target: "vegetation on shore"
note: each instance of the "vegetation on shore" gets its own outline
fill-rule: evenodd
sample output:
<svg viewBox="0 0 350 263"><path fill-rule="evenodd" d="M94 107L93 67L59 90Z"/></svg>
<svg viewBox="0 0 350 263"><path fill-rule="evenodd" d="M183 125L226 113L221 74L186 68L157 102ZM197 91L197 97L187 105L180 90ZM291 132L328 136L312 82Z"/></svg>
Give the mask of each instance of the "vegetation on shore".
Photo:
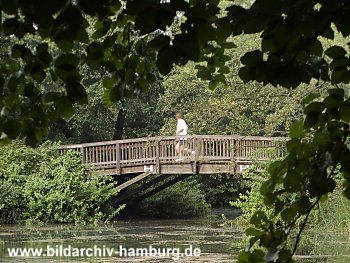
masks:
<svg viewBox="0 0 350 263"><path fill-rule="evenodd" d="M113 204L113 199L117 194L114 183L109 176L100 176L90 168L82 164L79 154L71 151L63 155L59 154L55 145L47 143L35 149L25 146L23 142L15 141L13 143L1 147L0 156L0 223L93 223L106 222L116 216L121 210L122 206L115 208Z"/></svg>
<svg viewBox="0 0 350 263"><path fill-rule="evenodd" d="M305 232L300 241L300 244L296 253L299 255L314 255L321 258L325 255L324 258L331 262L347 262L348 256L350 249L348 245L350 240L350 211L349 213L350 202L342 193L340 185L333 192L324 198L319 204L317 208L313 210L305 227ZM257 211L261 211L269 218L273 220L277 224L283 219L274 213L273 207L266 206L264 202L264 197L261 193L261 188L269 177L269 175L266 171L258 174L254 172L256 166L254 166L244 172L243 176L248 187L246 193L240 193L238 200L230 202L231 206L242 210L242 214L233 220L224 219L223 225L237 226L246 230L246 234L242 245L248 242L249 235L258 231L254 226L254 221L252 224L252 219ZM297 225L297 229L293 231L293 235L296 236L302 225L302 220L298 220ZM341 176L338 173L337 180L338 185L342 184ZM287 200L292 204L294 199ZM257 166L267 166L261 163Z"/></svg>
<svg viewBox="0 0 350 263"><path fill-rule="evenodd" d="M140 213L146 216L156 218L184 218L207 217L211 212L211 206L205 199L204 191L201 190L198 184L195 180L186 180L177 183L170 187L150 197L139 205L138 209Z"/></svg>

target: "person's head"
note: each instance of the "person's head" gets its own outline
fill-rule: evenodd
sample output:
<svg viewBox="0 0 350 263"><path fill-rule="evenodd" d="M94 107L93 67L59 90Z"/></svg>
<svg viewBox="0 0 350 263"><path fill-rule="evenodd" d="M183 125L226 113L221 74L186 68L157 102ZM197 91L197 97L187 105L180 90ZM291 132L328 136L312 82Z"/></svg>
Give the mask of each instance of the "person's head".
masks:
<svg viewBox="0 0 350 263"><path fill-rule="evenodd" d="M178 120L182 118L182 115L180 113L176 113L175 115L175 119Z"/></svg>

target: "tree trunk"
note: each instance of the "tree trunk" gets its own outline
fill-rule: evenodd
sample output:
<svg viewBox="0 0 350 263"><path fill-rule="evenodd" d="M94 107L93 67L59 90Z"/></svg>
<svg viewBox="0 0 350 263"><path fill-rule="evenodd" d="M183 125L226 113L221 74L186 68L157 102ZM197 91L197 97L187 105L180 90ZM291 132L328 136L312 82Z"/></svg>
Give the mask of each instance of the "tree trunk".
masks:
<svg viewBox="0 0 350 263"><path fill-rule="evenodd" d="M118 113L117 119L115 124L113 140L118 140L122 139L123 131L125 120L125 111L122 109L120 109Z"/></svg>

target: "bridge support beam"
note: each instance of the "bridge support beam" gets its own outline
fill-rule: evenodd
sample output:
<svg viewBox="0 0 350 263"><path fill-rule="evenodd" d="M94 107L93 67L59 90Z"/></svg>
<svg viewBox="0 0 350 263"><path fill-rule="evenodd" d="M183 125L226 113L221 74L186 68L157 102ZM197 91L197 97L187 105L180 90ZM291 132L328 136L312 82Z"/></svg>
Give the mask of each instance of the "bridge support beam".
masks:
<svg viewBox="0 0 350 263"><path fill-rule="evenodd" d="M144 173L143 173L135 177L120 185L115 188L119 191L122 190L131 185L141 180L150 175L152 174L147 172L146 172Z"/></svg>
<svg viewBox="0 0 350 263"><path fill-rule="evenodd" d="M130 190L126 189L125 191L127 191L124 193L113 202L117 205L121 204L130 198L134 197L141 192L146 190L160 182L161 182L169 178L172 175L166 175L162 174L164 175L159 175L159 176L149 181L134 189Z"/></svg>
<svg viewBox="0 0 350 263"><path fill-rule="evenodd" d="M173 185L178 182L183 180L187 178L192 175L184 174L182 175L180 175L167 182L140 196L136 198L131 200L131 205L135 204L157 193Z"/></svg>

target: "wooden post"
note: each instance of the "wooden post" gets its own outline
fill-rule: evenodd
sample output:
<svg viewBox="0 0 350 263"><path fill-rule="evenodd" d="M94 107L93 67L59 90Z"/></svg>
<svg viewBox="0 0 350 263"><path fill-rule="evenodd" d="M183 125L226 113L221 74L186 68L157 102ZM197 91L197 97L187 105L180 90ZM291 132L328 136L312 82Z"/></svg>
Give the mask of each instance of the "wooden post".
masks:
<svg viewBox="0 0 350 263"><path fill-rule="evenodd" d="M197 138L197 136L192 138L194 139L194 143L194 145L193 143L194 149L191 150L195 150L195 153L193 167L193 174L197 174L198 172L199 158L200 142L200 138Z"/></svg>
<svg viewBox="0 0 350 263"><path fill-rule="evenodd" d="M201 139L196 137L195 142L195 161L198 162L199 160L201 145L202 140Z"/></svg>
<svg viewBox="0 0 350 263"><path fill-rule="evenodd" d="M82 157L82 163L85 163L85 160L84 147L82 146L81 145L80 150Z"/></svg>
<svg viewBox="0 0 350 263"><path fill-rule="evenodd" d="M121 173L121 163L120 148L120 144L118 141L116 144L116 153L115 151L116 156L115 161L116 159L116 167L117 175L120 175Z"/></svg>
<svg viewBox="0 0 350 263"><path fill-rule="evenodd" d="M159 174L160 172L160 139L159 136L156 140L156 167L155 171L156 169L156 174Z"/></svg>
<svg viewBox="0 0 350 263"><path fill-rule="evenodd" d="M234 174L235 174L237 169L236 164L235 158L236 152L236 140L233 138L231 138L230 141L230 152L231 168L231 173Z"/></svg>

